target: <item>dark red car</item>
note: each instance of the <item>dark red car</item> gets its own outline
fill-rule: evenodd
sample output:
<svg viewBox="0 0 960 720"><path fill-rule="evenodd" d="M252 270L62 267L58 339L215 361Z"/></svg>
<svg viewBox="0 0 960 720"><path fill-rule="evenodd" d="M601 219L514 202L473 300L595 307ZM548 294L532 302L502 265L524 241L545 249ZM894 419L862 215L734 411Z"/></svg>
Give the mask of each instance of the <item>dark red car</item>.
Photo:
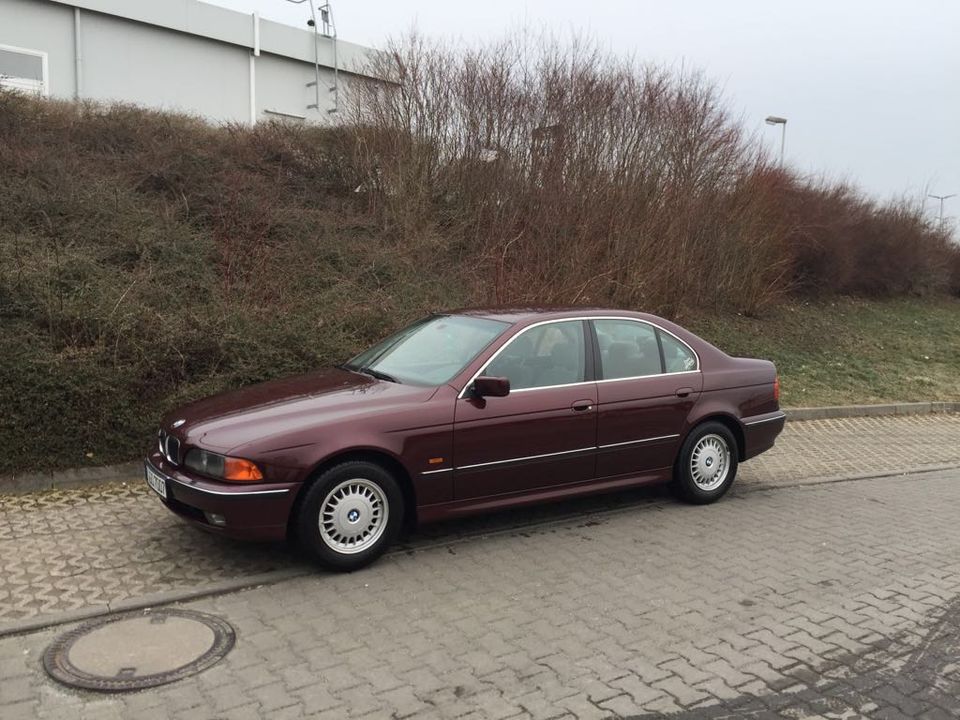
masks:
<svg viewBox="0 0 960 720"><path fill-rule="evenodd" d="M406 522L428 522L508 507L648 484L673 482L682 496L693 503L711 503L728 491L740 463L772 447L784 424L774 364L764 360L733 358L670 321L639 312L581 309L472 309L428 316L336 368L248 387L195 402L165 417L156 448L145 461L146 480L172 512L206 529L239 538L273 540L293 535L325 565L341 569L359 568L382 554Z"/></svg>

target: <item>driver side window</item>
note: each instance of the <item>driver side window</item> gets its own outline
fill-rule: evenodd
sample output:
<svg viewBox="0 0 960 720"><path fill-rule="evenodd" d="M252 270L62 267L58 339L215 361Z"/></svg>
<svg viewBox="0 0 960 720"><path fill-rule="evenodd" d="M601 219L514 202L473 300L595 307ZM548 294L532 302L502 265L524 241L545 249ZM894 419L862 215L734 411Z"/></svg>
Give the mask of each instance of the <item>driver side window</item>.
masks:
<svg viewBox="0 0 960 720"><path fill-rule="evenodd" d="M585 378L585 343L582 320L573 320L542 325L526 330L512 340L482 371L482 375L509 378L512 390L517 390L583 382Z"/></svg>

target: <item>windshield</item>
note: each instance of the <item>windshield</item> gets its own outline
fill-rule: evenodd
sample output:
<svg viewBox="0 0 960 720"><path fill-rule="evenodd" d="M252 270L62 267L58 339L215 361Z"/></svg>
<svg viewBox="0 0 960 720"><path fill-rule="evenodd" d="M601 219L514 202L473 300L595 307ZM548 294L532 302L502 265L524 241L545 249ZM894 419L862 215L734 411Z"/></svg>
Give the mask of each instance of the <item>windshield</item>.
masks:
<svg viewBox="0 0 960 720"><path fill-rule="evenodd" d="M440 385L448 382L467 366L479 352L509 327L508 323L488 319L465 316L431 316L411 325L350 360L344 367L350 370L367 373L386 380L419 385Z"/></svg>

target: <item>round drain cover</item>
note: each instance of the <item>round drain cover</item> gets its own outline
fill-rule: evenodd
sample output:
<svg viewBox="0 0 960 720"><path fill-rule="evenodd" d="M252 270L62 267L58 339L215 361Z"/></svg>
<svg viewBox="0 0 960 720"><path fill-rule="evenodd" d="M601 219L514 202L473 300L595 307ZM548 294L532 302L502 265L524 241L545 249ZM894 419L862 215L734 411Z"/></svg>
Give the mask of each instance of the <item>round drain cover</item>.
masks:
<svg viewBox="0 0 960 720"><path fill-rule="evenodd" d="M57 639L47 649L43 658L45 668L49 675L60 682L73 687L108 692L132 691L164 684L201 672L219 661L232 649L236 638L233 628L223 619L207 614L181 609L159 609L88 622Z"/></svg>

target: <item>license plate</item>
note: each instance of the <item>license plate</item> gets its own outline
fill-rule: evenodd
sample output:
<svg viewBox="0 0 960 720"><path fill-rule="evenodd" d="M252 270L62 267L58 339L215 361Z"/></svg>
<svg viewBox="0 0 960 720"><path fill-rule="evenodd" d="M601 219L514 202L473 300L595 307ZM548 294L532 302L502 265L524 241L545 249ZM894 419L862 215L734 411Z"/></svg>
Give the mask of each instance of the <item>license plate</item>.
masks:
<svg viewBox="0 0 960 720"><path fill-rule="evenodd" d="M147 483L161 498L166 499L167 497L166 480L152 469L148 464L145 468L145 478Z"/></svg>

